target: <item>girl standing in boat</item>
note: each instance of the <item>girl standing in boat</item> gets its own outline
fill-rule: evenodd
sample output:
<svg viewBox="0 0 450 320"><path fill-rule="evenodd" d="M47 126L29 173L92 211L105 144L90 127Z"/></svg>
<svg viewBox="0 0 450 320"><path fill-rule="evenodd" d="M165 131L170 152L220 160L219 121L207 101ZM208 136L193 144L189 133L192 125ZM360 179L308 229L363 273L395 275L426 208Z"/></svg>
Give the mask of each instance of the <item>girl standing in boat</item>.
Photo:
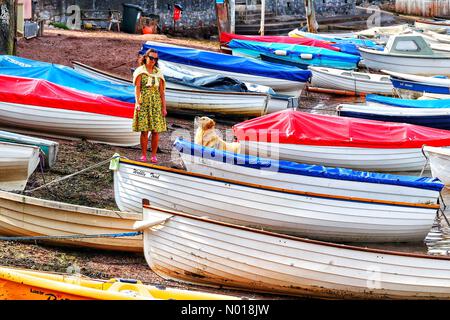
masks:
<svg viewBox="0 0 450 320"><path fill-rule="evenodd" d="M139 160L145 162L147 161L147 149L149 137L149 132L151 132L151 163L157 163L157 159L156 155L158 147L159 137L159 133L167 130L166 122L165 118L167 114L165 96L165 80L163 75L158 66L158 55L157 51L153 49L149 49L142 58L142 65L137 68L133 74L133 83L135 87L136 103L132 127L133 131L141 132L140 140L142 155Z"/></svg>

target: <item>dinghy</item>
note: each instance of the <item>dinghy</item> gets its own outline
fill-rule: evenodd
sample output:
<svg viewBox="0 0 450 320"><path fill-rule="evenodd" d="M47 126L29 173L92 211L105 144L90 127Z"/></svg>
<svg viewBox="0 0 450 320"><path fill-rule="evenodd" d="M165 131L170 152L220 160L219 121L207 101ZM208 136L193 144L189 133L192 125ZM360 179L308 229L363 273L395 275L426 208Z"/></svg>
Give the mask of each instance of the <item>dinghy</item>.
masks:
<svg viewBox="0 0 450 320"><path fill-rule="evenodd" d="M301 64L350 70L356 69L360 60L359 56L352 55L321 48L291 44L275 43L260 42L240 40L233 40L228 43L228 46L232 49L233 55L240 56L247 56L253 58L259 58L260 53L270 57L273 56L279 59L285 60Z"/></svg>
<svg viewBox="0 0 450 320"><path fill-rule="evenodd" d="M247 82L270 87L274 89L276 93L285 94L297 97L299 96L304 85L311 75L310 71L287 66L264 62L259 60L233 56L188 48L172 46L167 44L147 41L142 47L140 53L142 54L152 47L158 51L159 59L188 69L197 72L210 75L220 75L238 79L243 82Z"/></svg>
<svg viewBox="0 0 450 320"><path fill-rule="evenodd" d="M90 141L120 146L133 146L139 144L139 133L132 131L132 121L135 105L102 96L63 87L41 79L33 79L0 75L0 126L11 131L19 131L33 132L40 135L62 137L72 139L86 139Z"/></svg>
<svg viewBox="0 0 450 320"><path fill-rule="evenodd" d="M152 270L164 278L205 285L237 288L253 292L265 292L307 297L341 299L450 299L450 257L432 256L350 246L298 238L216 221L212 219L158 208L147 203L144 206L144 220L135 224L136 230L144 230L144 252L147 263Z"/></svg>
<svg viewBox="0 0 450 320"><path fill-rule="evenodd" d="M450 148L436 147L424 146L423 149L430 163L430 166L433 177L435 177L442 181L446 186L446 187L450 187Z"/></svg>
<svg viewBox="0 0 450 320"><path fill-rule="evenodd" d="M384 106L382 105L352 104L341 104L337 106L338 115L348 117L381 121L406 123L440 129L450 130L450 108L421 108L397 107L388 105ZM423 101L424 100L420 100L416 102Z"/></svg>
<svg viewBox="0 0 450 320"><path fill-rule="evenodd" d="M166 84L166 100L167 108L170 113L189 112L197 113L206 112L230 116L240 117L259 116L267 113L271 113L286 109L288 107L289 97L275 94L269 87L259 88L253 91L249 91L255 86L246 82L244 89L241 82L233 79L227 78L222 81L226 84L220 85L220 79L211 79L210 83L214 81L219 84L209 86L206 80L202 82L202 85L195 85L194 82L199 83L201 79L207 78L198 74L188 74L186 70L181 68L174 68L173 65L160 61L160 67L165 76ZM116 83L132 86L132 81L118 77L79 62L73 61L74 69L88 76Z"/></svg>
<svg viewBox="0 0 450 320"><path fill-rule="evenodd" d="M448 20L444 20L440 19L428 20L423 19L419 20L415 20L415 27L419 29L425 30L438 31L449 31L450 29L450 21Z"/></svg>
<svg viewBox="0 0 450 320"><path fill-rule="evenodd" d="M0 142L0 189L10 191L23 191L31 174L34 172L38 165L40 160L39 155L40 149L35 146L8 143L4 142Z"/></svg>
<svg viewBox="0 0 450 320"><path fill-rule="evenodd" d="M119 236L123 233L133 232L132 225L136 221L142 218L140 214L115 211L70 204L31 197L8 192L0 191L0 235L13 237L21 236L73 236L73 239L51 239L43 240L48 243L67 246L77 246L108 250L138 252L142 252L142 236ZM116 237L104 237L76 238L77 235L97 235L100 234L116 234Z"/></svg>
<svg viewBox="0 0 450 320"><path fill-rule="evenodd" d="M0 131L0 141L12 143L15 143L38 146L44 155L44 164L46 168L52 168L56 161L59 145L59 143L45 139L28 136L5 131Z"/></svg>
<svg viewBox="0 0 450 320"><path fill-rule="evenodd" d="M118 169L114 171L114 189L116 203L121 210L137 212L141 209L140 202L144 199L148 199L156 206L210 217L222 221L285 233L305 236L309 238L349 242L406 242L423 241L434 221L439 204L423 204L381 200L307 192L254 184L243 181L232 180L137 162L121 158Z"/></svg>
<svg viewBox="0 0 450 320"><path fill-rule="evenodd" d="M402 89L420 92L437 94L450 95L450 81L447 77L439 76L431 77L414 75L397 72L383 70L381 71L390 75L390 79L394 87L398 89Z"/></svg>
<svg viewBox="0 0 450 320"><path fill-rule="evenodd" d="M235 135L241 143L241 147L246 153L258 156L304 163L318 164L328 166L350 168L368 171L394 172L399 171L421 171L425 163L425 159L421 151L422 144L434 146L450 146L450 135L448 131L400 123L389 123L377 121L305 113L292 110L287 110L242 122L233 127Z"/></svg>
<svg viewBox="0 0 450 320"><path fill-rule="evenodd" d="M416 35L398 35L396 36L391 36L384 51L380 51L366 48L359 48L361 55L364 60L364 64L369 68L377 70L385 70L404 73L422 75L446 75L450 74L450 53L446 52L434 52L422 36Z"/></svg>
<svg viewBox="0 0 450 320"><path fill-rule="evenodd" d="M415 203L437 203L440 191L444 187L439 180L425 177L409 176L365 172L342 168L335 168L262 158L246 155L236 154L197 145L183 139L177 138L174 143L174 148L178 150L184 165L187 171L227 179L247 182L257 185L261 185L298 191L381 200Z"/></svg>
<svg viewBox="0 0 450 320"><path fill-rule="evenodd" d="M388 95L392 95L393 86L390 80L389 76L378 74L357 72L337 69L318 67L309 67L312 73L311 84L314 87L335 90L340 90L350 92L357 94L375 93Z"/></svg>
<svg viewBox="0 0 450 320"><path fill-rule="evenodd" d="M181 300L233 300L239 298L230 296L170 288L159 285L145 285L139 280L117 278L113 278L108 280L92 279L80 274L66 274L45 272L0 266L0 300L149 300L158 299Z"/></svg>

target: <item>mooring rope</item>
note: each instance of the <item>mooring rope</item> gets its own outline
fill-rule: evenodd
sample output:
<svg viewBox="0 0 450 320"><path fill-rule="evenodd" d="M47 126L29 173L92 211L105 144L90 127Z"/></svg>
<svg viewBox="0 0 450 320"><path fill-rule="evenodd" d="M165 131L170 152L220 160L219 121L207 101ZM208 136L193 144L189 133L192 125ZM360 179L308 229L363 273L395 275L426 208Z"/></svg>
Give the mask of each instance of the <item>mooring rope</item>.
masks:
<svg viewBox="0 0 450 320"><path fill-rule="evenodd" d="M24 241L47 240L70 239L93 238L104 238L108 237L112 238L121 237L131 237L140 235L142 234L141 230L136 232L115 233L113 234L97 234L87 235L83 234L79 235L69 235L61 236L63 235L49 236L39 236L5 237L0 237L0 241Z"/></svg>
<svg viewBox="0 0 450 320"><path fill-rule="evenodd" d="M30 193L38 190L48 186L62 181L72 177L76 175L80 174L105 164L111 161L111 160L121 156L114 156L112 157L107 159L100 162L89 167L76 172L57 179L56 179L45 184L33 189L23 191L23 193Z"/></svg>

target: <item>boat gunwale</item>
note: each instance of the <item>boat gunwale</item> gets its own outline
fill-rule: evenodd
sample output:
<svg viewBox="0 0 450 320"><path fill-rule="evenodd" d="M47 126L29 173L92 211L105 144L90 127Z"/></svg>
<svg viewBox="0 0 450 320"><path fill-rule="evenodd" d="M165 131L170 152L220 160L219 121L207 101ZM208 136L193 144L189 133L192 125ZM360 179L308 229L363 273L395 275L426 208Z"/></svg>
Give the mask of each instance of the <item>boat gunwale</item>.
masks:
<svg viewBox="0 0 450 320"><path fill-rule="evenodd" d="M1 202L5 200L8 201L12 201L18 204L26 205L31 206L36 206L51 209L67 211L74 213L107 217L108 218L114 218L126 220L132 220L136 221L140 219L139 214L122 211L112 210L101 208L97 208L74 204L33 197L6 191L0 190L0 207L2 207Z"/></svg>

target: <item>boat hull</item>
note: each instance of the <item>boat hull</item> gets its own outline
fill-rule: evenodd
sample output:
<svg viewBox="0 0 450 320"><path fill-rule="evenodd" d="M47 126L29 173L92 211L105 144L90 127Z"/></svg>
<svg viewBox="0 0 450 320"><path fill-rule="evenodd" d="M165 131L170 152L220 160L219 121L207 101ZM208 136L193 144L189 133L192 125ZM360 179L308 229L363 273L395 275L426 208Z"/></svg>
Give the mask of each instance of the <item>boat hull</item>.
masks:
<svg viewBox="0 0 450 320"><path fill-rule="evenodd" d="M416 56L410 56L412 57L387 54L383 54L383 52L362 48L359 48L365 65L369 68L377 70L385 70L403 73L421 75L450 75L450 61L449 57L435 58L423 58Z"/></svg>
<svg viewBox="0 0 450 320"><path fill-rule="evenodd" d="M132 119L123 117L118 117L79 111L44 107L4 102L0 102L0 126L14 132L32 132L41 135L53 137L62 137L72 139L85 139L89 141L103 143L120 146L133 146L139 144L139 133L132 131Z"/></svg>
<svg viewBox="0 0 450 320"><path fill-rule="evenodd" d="M25 145L8 143L0 143L0 189L8 191L23 191L31 174L34 172L40 161L39 154L39 148L34 146Z"/></svg>
<svg viewBox="0 0 450 320"><path fill-rule="evenodd" d="M33 137L24 135L21 135L5 131L0 131L0 141L12 143L17 143L29 145L33 145L39 147L44 154L45 155L44 164L46 168L50 168L56 163L59 146L57 142L52 141Z"/></svg>
<svg viewBox="0 0 450 320"><path fill-rule="evenodd" d="M73 236L80 235L113 234L128 232L133 232L133 223L140 219L141 215L102 209L93 208L46 200L0 191L0 234L4 236ZM48 243L69 246L77 246L108 250L142 252L142 236L127 237L112 237L65 239L54 239L44 240Z"/></svg>
<svg viewBox="0 0 450 320"><path fill-rule="evenodd" d="M440 148L424 146L424 151L427 155L430 162L431 171L433 176L439 178L448 188L450 185L450 154L449 149L445 148Z"/></svg>
<svg viewBox="0 0 450 320"><path fill-rule="evenodd" d="M284 160L302 163L318 164L326 166L350 168L367 171L396 172L407 171L420 171L427 162L423 155L420 148L363 148L322 146L291 144L283 144L252 141L241 141L241 148L243 148L244 152L252 155L279 160Z"/></svg>
<svg viewBox="0 0 450 320"><path fill-rule="evenodd" d="M436 203L439 196L439 190L429 190L417 188L379 183L371 183L340 179L332 179L303 175L291 174L277 171L277 168L255 169L229 163L200 157L194 156L184 153L180 153L183 163L188 171L216 177L262 185L300 191L364 198L370 199L418 203Z"/></svg>
<svg viewBox="0 0 450 320"><path fill-rule="evenodd" d="M407 123L441 129L450 130L450 108L422 108L422 110L415 108L408 108L388 106L383 107L359 105L342 105L338 107L339 116L350 117L389 122Z"/></svg>
<svg viewBox="0 0 450 320"><path fill-rule="evenodd" d="M148 199L155 206L198 215L206 215L214 219L240 225L252 226L278 232L299 235L321 240L352 242L373 242L422 241L432 226L437 210L437 206L416 206L409 204L392 204L388 202L369 200L345 199L341 197L290 192L285 189L274 190L266 187L257 187L242 183L219 179L212 179L207 176L196 176L190 173L176 171L155 166L148 166L133 162L121 160L119 170L114 172L114 186L116 203L121 210L136 212L140 210L143 199Z"/></svg>
<svg viewBox="0 0 450 320"><path fill-rule="evenodd" d="M344 72L341 70L322 68L315 68L311 67L310 69L312 72L311 85L314 87L347 91L358 93L374 93L386 95L392 95L393 87L389 80L389 77L380 75L357 73L348 71ZM365 75L369 79L362 79ZM381 81L384 77L386 81Z"/></svg>
<svg viewBox="0 0 450 320"><path fill-rule="evenodd" d="M360 248L285 236L223 223L170 211L163 211L147 206L144 209L144 221L165 220L160 225L146 228L144 234L144 251L147 262L151 269L162 277L193 283L244 289L253 292L257 291L319 298L346 299L450 299L450 261L445 258Z"/></svg>

